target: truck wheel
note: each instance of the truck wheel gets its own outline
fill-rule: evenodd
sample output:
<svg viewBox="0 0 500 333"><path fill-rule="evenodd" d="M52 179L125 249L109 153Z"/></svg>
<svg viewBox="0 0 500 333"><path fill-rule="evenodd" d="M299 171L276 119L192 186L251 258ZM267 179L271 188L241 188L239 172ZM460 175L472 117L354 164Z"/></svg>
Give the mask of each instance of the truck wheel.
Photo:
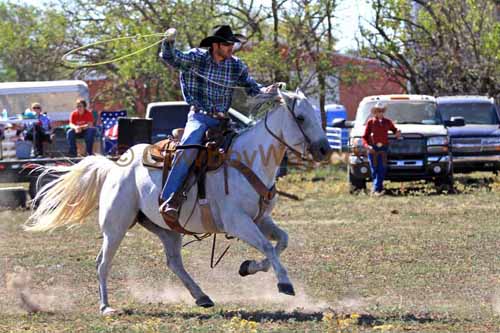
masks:
<svg viewBox="0 0 500 333"><path fill-rule="evenodd" d="M353 176L350 170L350 167L348 167L348 172L347 170L348 175L349 191L349 193L353 194L357 193L361 191L365 191L366 189L366 180L364 179L357 178Z"/></svg>
<svg viewBox="0 0 500 333"><path fill-rule="evenodd" d="M451 174L435 180L435 188L437 193L439 194L446 193L451 194L455 193L454 182L454 178L452 172Z"/></svg>
<svg viewBox="0 0 500 333"><path fill-rule="evenodd" d="M39 177L34 176L30 178L29 188L28 190L31 200L33 200L40 189L47 184L56 179L60 175L54 174L47 174L42 178L41 178L39 183L37 186L37 181ZM38 202L33 202L35 209L38 205Z"/></svg>

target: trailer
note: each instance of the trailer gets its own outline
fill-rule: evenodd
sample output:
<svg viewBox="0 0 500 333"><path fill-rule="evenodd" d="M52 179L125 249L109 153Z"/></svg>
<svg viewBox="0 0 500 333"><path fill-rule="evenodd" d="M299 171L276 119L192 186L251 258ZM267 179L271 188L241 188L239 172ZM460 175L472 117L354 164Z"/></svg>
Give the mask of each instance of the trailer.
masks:
<svg viewBox="0 0 500 333"><path fill-rule="evenodd" d="M29 183L29 193L32 198L36 191L36 167L44 165L49 166L66 165L78 162L82 158L70 158L66 156L67 148L64 130L60 128L50 150L51 154L42 158L34 158L31 153L31 146L28 141L24 141L16 134L17 130L37 120L30 118L27 111L32 103L38 102L48 114L53 128L67 124L71 112L74 108L75 101L80 98L89 101L89 92L87 84L83 81L77 80L64 80L62 81L18 82L10 82L0 83L0 184ZM11 187L3 190L0 194L0 206L5 202L12 202L6 198L17 192L16 197L21 196L19 187Z"/></svg>

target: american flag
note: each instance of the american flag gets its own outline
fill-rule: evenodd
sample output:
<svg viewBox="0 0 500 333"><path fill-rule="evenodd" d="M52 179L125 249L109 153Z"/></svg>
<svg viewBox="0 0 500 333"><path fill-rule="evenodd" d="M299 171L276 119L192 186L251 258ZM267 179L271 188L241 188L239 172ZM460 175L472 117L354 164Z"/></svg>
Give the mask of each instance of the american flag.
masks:
<svg viewBox="0 0 500 333"><path fill-rule="evenodd" d="M101 120L104 131L104 138L112 140L118 140L118 118L127 116L127 110L121 110L119 111L105 111L101 112Z"/></svg>

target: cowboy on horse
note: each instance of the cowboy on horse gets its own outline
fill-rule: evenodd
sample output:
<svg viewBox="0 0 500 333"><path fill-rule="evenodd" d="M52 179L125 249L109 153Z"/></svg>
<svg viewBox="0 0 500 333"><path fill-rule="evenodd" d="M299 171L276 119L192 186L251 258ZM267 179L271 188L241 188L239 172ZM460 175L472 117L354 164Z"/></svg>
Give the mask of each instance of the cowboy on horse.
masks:
<svg viewBox="0 0 500 333"><path fill-rule="evenodd" d="M171 28L166 31L160 54L162 61L180 71L180 80L182 92L185 100L191 107L180 145L200 145L207 129L217 127L227 118L227 112L231 105L233 90L237 87L242 87L248 95L254 96L260 93L269 93L276 89L275 84L264 88L249 75L247 65L241 60L233 55L234 44L243 42L247 39L241 34L234 34L230 26L226 25L219 25L214 28L210 36L203 39L200 44L200 48L195 48L183 53L174 47L177 32L175 28ZM179 208L182 202L182 186L196 157L192 150L182 150L176 152L171 169L160 197L161 204L159 210L165 219L173 221L178 220Z"/></svg>

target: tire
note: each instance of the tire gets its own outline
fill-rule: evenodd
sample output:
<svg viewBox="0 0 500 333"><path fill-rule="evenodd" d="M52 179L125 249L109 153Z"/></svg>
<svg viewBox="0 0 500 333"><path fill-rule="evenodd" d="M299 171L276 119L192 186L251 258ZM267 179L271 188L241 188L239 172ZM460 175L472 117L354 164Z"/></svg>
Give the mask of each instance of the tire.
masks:
<svg viewBox="0 0 500 333"><path fill-rule="evenodd" d="M449 174L443 177L439 178L435 180L435 188L437 193L439 194L446 193L451 194L455 193L453 172L450 172Z"/></svg>
<svg viewBox="0 0 500 333"><path fill-rule="evenodd" d="M26 190L22 187L10 187L6 188L0 188L0 208L14 209L22 207L22 208L26 208L26 196L27 198Z"/></svg>
<svg viewBox="0 0 500 333"><path fill-rule="evenodd" d="M39 184L37 184L38 178L37 176L31 177L28 190L31 200L33 200L40 189L47 184L56 179L60 176L56 174L48 174L41 178ZM37 207L39 202L34 202L34 207L36 208Z"/></svg>
<svg viewBox="0 0 500 333"><path fill-rule="evenodd" d="M349 193L354 194L362 191L366 191L366 181L367 180L358 178L352 175L350 166L348 166L348 171L347 169L349 188Z"/></svg>

